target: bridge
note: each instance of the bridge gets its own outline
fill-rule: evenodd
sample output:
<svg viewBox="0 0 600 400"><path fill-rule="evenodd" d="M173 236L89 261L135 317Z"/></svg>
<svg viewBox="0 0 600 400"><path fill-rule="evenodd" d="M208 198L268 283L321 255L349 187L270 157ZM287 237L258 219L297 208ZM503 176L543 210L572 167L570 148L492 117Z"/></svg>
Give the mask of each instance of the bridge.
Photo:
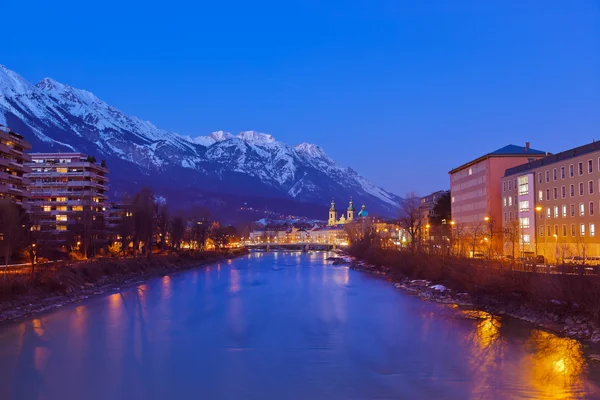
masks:
<svg viewBox="0 0 600 400"><path fill-rule="evenodd" d="M251 250L266 251L266 252L273 251L302 251L306 252L310 250L335 250L339 247L344 247L340 245L333 243L318 243L307 242L303 243L247 243L243 245Z"/></svg>

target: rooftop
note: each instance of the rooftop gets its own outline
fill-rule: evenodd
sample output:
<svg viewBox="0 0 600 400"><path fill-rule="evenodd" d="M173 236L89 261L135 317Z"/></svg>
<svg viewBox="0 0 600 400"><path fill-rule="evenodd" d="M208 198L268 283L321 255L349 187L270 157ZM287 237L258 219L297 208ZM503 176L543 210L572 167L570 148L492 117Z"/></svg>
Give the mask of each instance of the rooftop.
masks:
<svg viewBox="0 0 600 400"><path fill-rule="evenodd" d="M527 141L525 146L521 146L510 144L494 151L486 154L464 164L449 171L450 174L457 172L465 168L491 157L521 157L532 156L536 158L548 155L549 153L540 150L532 149Z"/></svg>
<svg viewBox="0 0 600 400"><path fill-rule="evenodd" d="M558 153L548 155L545 157L541 158L510 168L505 171L505 176L508 176L521 173L547 165L577 157L583 155L598 151L600 151L600 142L594 142L581 146Z"/></svg>

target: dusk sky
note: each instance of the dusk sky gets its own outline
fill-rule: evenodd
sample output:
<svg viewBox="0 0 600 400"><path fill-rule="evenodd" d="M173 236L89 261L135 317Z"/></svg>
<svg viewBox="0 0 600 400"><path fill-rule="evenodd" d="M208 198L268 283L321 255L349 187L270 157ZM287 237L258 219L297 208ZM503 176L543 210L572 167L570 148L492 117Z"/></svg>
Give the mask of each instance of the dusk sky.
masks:
<svg viewBox="0 0 600 400"><path fill-rule="evenodd" d="M260 1L162 2L154 7L147 2L115 1L92 2L3 0L0 4L4 37L0 52L0 62L33 82L49 76L61 82L90 91L126 113L149 120L160 127L194 137L218 130L232 131L253 130L269 133L284 143L315 142L342 165L350 166L377 184L402 196L411 190L421 194L449 187L447 172L458 165L510 143L523 145L529 140L534 148L556 153L600 138L600 2L591 0L485 1L403 1L399 0L343 1Z"/></svg>

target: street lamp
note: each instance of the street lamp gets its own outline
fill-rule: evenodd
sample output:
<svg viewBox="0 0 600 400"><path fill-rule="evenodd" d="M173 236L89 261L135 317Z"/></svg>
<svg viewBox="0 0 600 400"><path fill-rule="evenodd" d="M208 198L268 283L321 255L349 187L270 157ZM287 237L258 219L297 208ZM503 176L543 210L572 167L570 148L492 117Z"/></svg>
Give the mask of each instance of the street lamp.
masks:
<svg viewBox="0 0 600 400"><path fill-rule="evenodd" d="M534 234L535 240L535 245L536 259L538 255L538 244L537 235L538 237L537 230L538 232L537 226L537 222L535 225L534 223L534 229L536 233ZM538 221L537 220L541 220L541 212L543 209L544 208L540 206L536 206L535 209L535 211L539 212L539 218L536 219L536 222ZM541 231L543 234L543 224L542 227L542 231Z"/></svg>
<svg viewBox="0 0 600 400"><path fill-rule="evenodd" d="M552 235L555 239L555 256L556 262L558 265L558 251L557 246L558 236L556 233Z"/></svg>
<svg viewBox="0 0 600 400"><path fill-rule="evenodd" d="M487 224L488 222L488 227L490 235L489 245L488 254L488 258L491 259L492 257L493 234L492 225L492 221L490 217L485 215L484 220ZM487 238L484 239L487 241Z"/></svg>

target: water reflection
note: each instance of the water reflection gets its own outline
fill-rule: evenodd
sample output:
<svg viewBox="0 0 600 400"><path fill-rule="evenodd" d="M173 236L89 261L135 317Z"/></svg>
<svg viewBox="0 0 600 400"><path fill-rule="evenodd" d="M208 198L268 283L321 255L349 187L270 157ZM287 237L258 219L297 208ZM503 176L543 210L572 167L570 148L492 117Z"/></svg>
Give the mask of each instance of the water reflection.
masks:
<svg viewBox="0 0 600 400"><path fill-rule="evenodd" d="M595 384L600 379L598 368L586 361L586 349L577 342L544 332L512 319L425 302L396 290L390 283L373 276L326 263L325 253L281 253L277 256L263 252L199 270L167 276L18 323L0 325L0 396L9 399L151 399L155 398L260 399L379 399L510 399L527 398L538 399L598 398Z"/></svg>

